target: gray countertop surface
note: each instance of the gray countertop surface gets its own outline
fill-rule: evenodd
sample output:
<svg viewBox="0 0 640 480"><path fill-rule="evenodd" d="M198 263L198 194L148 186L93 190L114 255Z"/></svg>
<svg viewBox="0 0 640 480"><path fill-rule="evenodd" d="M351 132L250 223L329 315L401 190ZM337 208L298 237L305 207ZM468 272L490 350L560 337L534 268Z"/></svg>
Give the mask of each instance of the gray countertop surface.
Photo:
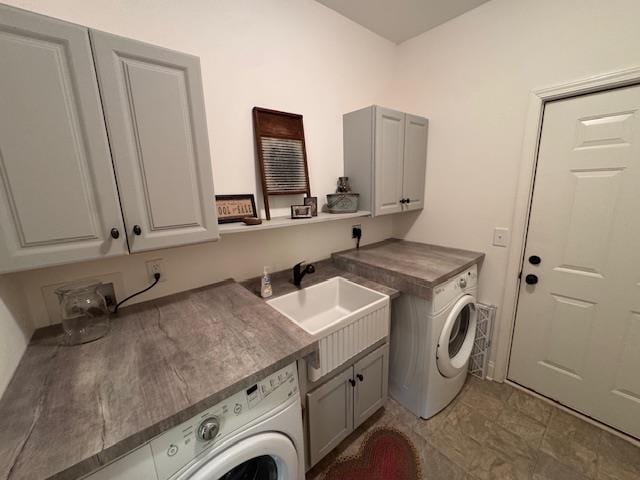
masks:
<svg viewBox="0 0 640 480"><path fill-rule="evenodd" d="M350 272L338 268L329 258L318 262L312 262L316 268L315 273L305 275L302 281L301 288L308 287L322 282L337 276L340 276L355 283L387 295L392 299L400 295L399 291L391 287L372 281ZM272 286L273 294L271 298L275 298L299 290L292 282L292 270L287 270L278 272L272 274ZM256 277L242 282L242 285L257 296L261 296L261 277Z"/></svg>
<svg viewBox="0 0 640 480"><path fill-rule="evenodd" d="M107 336L95 342L73 347L61 347L51 329L37 331L0 402L0 479L22 480L75 479L120 456L282 367L317 350L316 340L233 280L220 283L123 308Z"/></svg>
<svg viewBox="0 0 640 480"><path fill-rule="evenodd" d="M475 264L481 263L484 258L484 253L470 251L396 239L390 239L357 249L353 249L332 254L332 258L337 267L389 287L427 299L431 298L433 287L447 281Z"/></svg>

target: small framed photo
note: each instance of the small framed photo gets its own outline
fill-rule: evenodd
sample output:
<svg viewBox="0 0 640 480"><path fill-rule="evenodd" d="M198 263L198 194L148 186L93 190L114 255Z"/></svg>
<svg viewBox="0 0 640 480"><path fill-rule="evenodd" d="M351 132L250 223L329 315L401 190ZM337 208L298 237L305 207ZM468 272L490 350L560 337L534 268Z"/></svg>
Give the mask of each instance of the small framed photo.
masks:
<svg viewBox="0 0 640 480"><path fill-rule="evenodd" d="M215 197L219 224L237 222L241 222L243 218L252 217L257 218L257 212L255 202L254 194L240 194L238 195L216 195Z"/></svg>
<svg viewBox="0 0 640 480"><path fill-rule="evenodd" d="M311 208L311 212L314 217L318 215L317 204L317 197L310 197L310 196L304 198L304 205L310 206Z"/></svg>
<svg viewBox="0 0 640 480"><path fill-rule="evenodd" d="M309 205L291 205L291 218L294 219L312 218L312 207Z"/></svg>

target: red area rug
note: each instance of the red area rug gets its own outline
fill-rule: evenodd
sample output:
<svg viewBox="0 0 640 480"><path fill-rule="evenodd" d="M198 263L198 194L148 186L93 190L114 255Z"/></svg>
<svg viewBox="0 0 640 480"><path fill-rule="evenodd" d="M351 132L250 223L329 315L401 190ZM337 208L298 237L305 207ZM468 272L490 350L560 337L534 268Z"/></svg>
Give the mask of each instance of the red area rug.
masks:
<svg viewBox="0 0 640 480"><path fill-rule="evenodd" d="M419 457L413 444L404 434L394 429L385 427L371 431L365 439L357 455L339 460L328 468L322 480L419 480L421 476L421 469Z"/></svg>

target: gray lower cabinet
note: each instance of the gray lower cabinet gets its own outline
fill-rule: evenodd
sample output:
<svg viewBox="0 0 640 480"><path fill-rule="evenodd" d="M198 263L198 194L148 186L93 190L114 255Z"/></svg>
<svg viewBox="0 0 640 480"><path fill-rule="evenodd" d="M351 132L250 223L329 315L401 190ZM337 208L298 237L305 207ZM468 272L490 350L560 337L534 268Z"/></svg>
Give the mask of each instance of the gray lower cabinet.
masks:
<svg viewBox="0 0 640 480"><path fill-rule="evenodd" d="M356 382L354 396L354 429L358 427L375 412L384 405L388 392L388 380L389 364L388 347L382 347L365 357L354 365L354 374Z"/></svg>
<svg viewBox="0 0 640 480"><path fill-rule="evenodd" d="M200 65L197 57L98 32L89 32L88 28L0 4L0 189L0 273L16 271L217 239L218 231Z"/></svg>
<svg viewBox="0 0 640 480"><path fill-rule="evenodd" d="M350 366L306 395L308 422L308 464L309 468L317 463L376 411L383 406L387 398L388 388L388 345L385 344Z"/></svg>
<svg viewBox="0 0 640 480"><path fill-rule="evenodd" d="M86 28L5 6L0 6L0 139L0 273L123 254L127 252L127 246L94 67L88 32ZM119 238L111 238L112 228Z"/></svg>
<svg viewBox="0 0 640 480"><path fill-rule="evenodd" d="M307 395L307 404L309 419L309 453L311 466L316 463L334 448L353 431L353 371L351 367Z"/></svg>
<svg viewBox="0 0 640 480"><path fill-rule="evenodd" d="M360 194L360 208L371 211L374 216L420 209L424 207L427 148L428 119L405 113L374 105L343 115L344 174L349 177L353 191Z"/></svg>
<svg viewBox="0 0 640 480"><path fill-rule="evenodd" d="M91 37L102 99L125 221L128 227L130 251L136 252L218 239L218 229L202 80L198 57L98 31L91 30Z"/></svg>

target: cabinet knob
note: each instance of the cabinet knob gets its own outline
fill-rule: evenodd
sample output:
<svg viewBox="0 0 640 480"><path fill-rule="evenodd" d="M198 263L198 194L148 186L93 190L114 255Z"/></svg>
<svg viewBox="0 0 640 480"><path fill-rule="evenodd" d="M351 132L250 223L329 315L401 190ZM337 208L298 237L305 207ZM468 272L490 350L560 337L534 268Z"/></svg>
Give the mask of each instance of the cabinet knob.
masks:
<svg viewBox="0 0 640 480"><path fill-rule="evenodd" d="M536 255L533 255L528 258L529 262L533 265L538 265L541 263L541 259L540 257Z"/></svg>
<svg viewBox="0 0 640 480"><path fill-rule="evenodd" d="M360 382L364 381L364 378L362 374L358 374L356 375L358 379Z"/></svg>
<svg viewBox="0 0 640 480"><path fill-rule="evenodd" d="M402 204L406 203L406 199L403 198L398 201Z"/></svg>
<svg viewBox="0 0 640 480"><path fill-rule="evenodd" d="M120 235L119 230L115 227L111 229L110 234L113 239L118 239Z"/></svg>
<svg viewBox="0 0 640 480"><path fill-rule="evenodd" d="M538 279L539 280L537 276L533 274L527 274L525 278L525 282L529 285L534 285L538 283Z"/></svg>
<svg viewBox="0 0 640 480"><path fill-rule="evenodd" d="M141 235L142 231L141 227L138 225L134 225L133 229L133 233L138 236Z"/></svg>
<svg viewBox="0 0 640 480"><path fill-rule="evenodd" d="M354 379L349 379L349 383L350 383L352 387L355 387L356 383Z"/></svg>

